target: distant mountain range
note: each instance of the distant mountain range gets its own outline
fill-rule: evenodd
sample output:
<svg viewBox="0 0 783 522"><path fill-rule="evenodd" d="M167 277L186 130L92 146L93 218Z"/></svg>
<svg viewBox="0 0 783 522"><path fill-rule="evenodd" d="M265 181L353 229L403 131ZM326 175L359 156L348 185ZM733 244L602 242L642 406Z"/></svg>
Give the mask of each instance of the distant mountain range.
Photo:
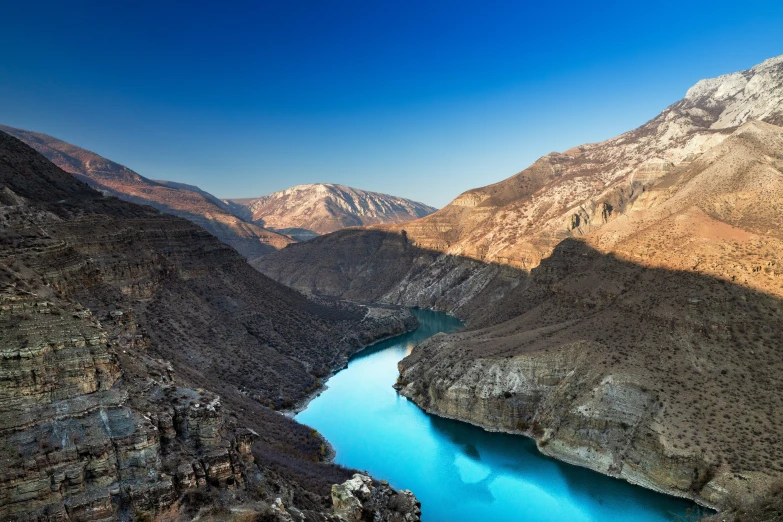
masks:
<svg viewBox="0 0 783 522"><path fill-rule="evenodd" d="M353 226L400 223L428 215L437 209L410 200L331 184L304 185L258 198L229 200L222 200L196 186L172 181L149 179L124 166L90 151L45 134L0 125L1 130L25 142L62 169L105 194L130 202L149 205L163 212L190 220L234 248L251 261L294 242L310 239L318 235Z"/></svg>
<svg viewBox="0 0 783 522"><path fill-rule="evenodd" d="M406 222L429 215L438 210L425 204L398 197L372 192L335 184L307 184L297 186L259 198L226 200L226 204L234 204L233 211L259 225L291 236L298 240L304 240L349 227L399 223Z"/></svg>
<svg viewBox="0 0 783 522"><path fill-rule="evenodd" d="M25 142L59 167L82 181L106 194L131 202L149 205L163 212L187 219L200 226L251 260L294 242L289 237L267 230L256 224L247 222L234 215L221 200L195 186L165 181L155 181L144 177L130 169L97 154L48 135L0 125L1 130Z"/></svg>

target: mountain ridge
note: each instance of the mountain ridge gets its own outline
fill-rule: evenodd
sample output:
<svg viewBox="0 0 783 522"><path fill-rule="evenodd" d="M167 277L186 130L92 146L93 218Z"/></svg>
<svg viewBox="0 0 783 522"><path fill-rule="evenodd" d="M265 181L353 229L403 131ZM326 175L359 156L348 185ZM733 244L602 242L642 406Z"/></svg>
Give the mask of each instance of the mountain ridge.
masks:
<svg viewBox="0 0 783 522"><path fill-rule="evenodd" d="M194 186L176 182L151 180L122 165L101 156L95 153L45 134L0 125L1 130L16 137L31 146L61 168L91 186L111 195L131 202L150 205L161 211L190 220L239 251L250 261L293 242L290 238L245 221L233 214L230 207L214 196Z"/></svg>
<svg viewBox="0 0 783 522"><path fill-rule="evenodd" d="M783 67L783 55L768 60L746 71L699 82L688 91L688 97L669 106L660 114L638 128L602 142L578 146L561 153L551 153L539 159L523 171L497 183L466 191L441 210L423 218L400 225L376 225L376 229L396 233L404 231L411 243L422 248L492 263L506 264L527 271L534 267L565 237L582 237L621 215L626 207L649 187L674 169L686 167L699 155L717 145L732 133L736 127L713 129L714 123L727 121L743 107L742 114L764 114L768 123L780 125L783 121ZM274 257L257 264L277 273L294 269L276 265ZM292 274L302 289L317 292L317 283L309 285L309 278ZM760 93L756 90L759 84L776 86ZM756 112L747 104L760 101ZM737 85L752 86L747 92ZM720 93L716 100L709 96L714 92Z"/></svg>
<svg viewBox="0 0 783 522"><path fill-rule="evenodd" d="M258 198L233 198L224 201L245 207L252 221L283 233L288 233L300 239L310 239L316 236L349 227L405 222L430 214L437 210L424 204L396 196L358 189L339 184L323 183L316 183L296 186Z"/></svg>

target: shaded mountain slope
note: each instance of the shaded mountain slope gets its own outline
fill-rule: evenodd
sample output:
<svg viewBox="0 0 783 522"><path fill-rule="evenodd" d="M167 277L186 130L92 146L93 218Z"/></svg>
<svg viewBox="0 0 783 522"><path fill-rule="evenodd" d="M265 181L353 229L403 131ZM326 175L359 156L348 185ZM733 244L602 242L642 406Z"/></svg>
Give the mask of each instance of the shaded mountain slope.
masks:
<svg viewBox="0 0 783 522"><path fill-rule="evenodd" d="M263 405L285 406L307 396L325 373L341 366L363 343L412 327L412 316L406 312L313 301L259 274L235 251L191 222L100 194L62 170L16 138L0 132L0 460L0 517L4 520L58 520L87 521L154 516L189 521L202 508L213 511L237 505L279 521L271 506L278 496L287 507L299 507L314 521L331 517L330 486L350 478L350 471L324 463L324 442L317 434Z"/></svg>
<svg viewBox="0 0 783 522"><path fill-rule="evenodd" d="M22 130L0 125L0 130L15 136L34 148L58 166L94 188L129 202L150 205L164 212L192 221L234 248L250 260L293 243L291 239L238 218L224 202L197 187L174 182L150 180L125 167L91 152L44 134Z"/></svg>
<svg viewBox="0 0 783 522"><path fill-rule="evenodd" d="M250 212L252 221L271 229L285 233L302 240L306 240L321 234L329 233L348 227L392 223L402 223L428 215L437 210L424 204L398 197L332 184L312 184L297 186L259 198L251 199L234 199L226 202L242 206Z"/></svg>

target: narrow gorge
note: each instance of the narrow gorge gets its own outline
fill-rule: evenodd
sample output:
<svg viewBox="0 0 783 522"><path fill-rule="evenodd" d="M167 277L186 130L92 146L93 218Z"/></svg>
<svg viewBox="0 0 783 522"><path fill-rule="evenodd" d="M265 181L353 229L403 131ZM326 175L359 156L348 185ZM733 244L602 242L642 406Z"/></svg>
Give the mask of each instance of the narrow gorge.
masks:
<svg viewBox="0 0 783 522"><path fill-rule="evenodd" d="M713 3L377 2L83 2L14 2L0 16L0 240L0 522L783 522L783 54L783 2Z"/></svg>

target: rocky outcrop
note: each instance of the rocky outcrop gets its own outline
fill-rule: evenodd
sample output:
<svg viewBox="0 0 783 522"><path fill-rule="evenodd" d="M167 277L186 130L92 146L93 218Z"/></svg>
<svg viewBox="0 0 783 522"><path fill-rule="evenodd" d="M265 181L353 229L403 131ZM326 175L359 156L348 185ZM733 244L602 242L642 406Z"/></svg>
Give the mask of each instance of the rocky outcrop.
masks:
<svg viewBox="0 0 783 522"><path fill-rule="evenodd" d="M217 396L175 386L171 379L171 367L156 378L130 384L114 347L144 353L147 347L127 328L114 328L130 315L115 313L107 317L108 329L88 309L62 298L45 286L32 288L23 276L25 267L18 261L3 267L0 298L0 344L3 348L0 361L0 447L0 517L4 520L115 520L124 512L161 512L173 506L183 492L207 483L220 487L244 485L255 472L250 447L253 433L238 428L224 417Z"/></svg>
<svg viewBox="0 0 783 522"><path fill-rule="evenodd" d="M354 474L352 478L341 484L336 484L332 486L331 494L334 512L340 520L347 522L359 522L363 520L372 520L382 522L418 522L420 518L420 504L414 495L408 490L395 491L384 481L376 485L368 475Z"/></svg>
<svg viewBox="0 0 783 522"><path fill-rule="evenodd" d="M0 300L3 351L0 366L0 457L4 465L0 477L0 517L4 520L61 520L86 521L119 519L121 511L156 513L169 509L188 490L209 483L217 487L242 486L256 473L250 451L251 434L226 421L216 396L174 386L168 377L133 385L122 382L122 366L110 345L119 342L85 309L52 296L45 299L7 283Z"/></svg>
<svg viewBox="0 0 783 522"><path fill-rule="evenodd" d="M267 228L287 234L301 241L305 241L322 234L333 232L348 227L392 223L403 223L432 214L436 209L423 204L403 198L332 184L310 184L297 186L259 198L226 200L226 204L232 204L246 209L252 221Z"/></svg>
<svg viewBox="0 0 783 522"><path fill-rule="evenodd" d="M328 508L320 507L316 509L296 506L294 499L287 491L269 501L256 502L239 505L223 512L218 511L218 520L234 520L238 519L267 520L277 522L356 522L369 520L381 522L420 522L420 504L412 493L406 490L393 490L386 481L376 482L366 475L356 473L342 483L332 485ZM215 507L202 513L211 518L215 518Z"/></svg>

